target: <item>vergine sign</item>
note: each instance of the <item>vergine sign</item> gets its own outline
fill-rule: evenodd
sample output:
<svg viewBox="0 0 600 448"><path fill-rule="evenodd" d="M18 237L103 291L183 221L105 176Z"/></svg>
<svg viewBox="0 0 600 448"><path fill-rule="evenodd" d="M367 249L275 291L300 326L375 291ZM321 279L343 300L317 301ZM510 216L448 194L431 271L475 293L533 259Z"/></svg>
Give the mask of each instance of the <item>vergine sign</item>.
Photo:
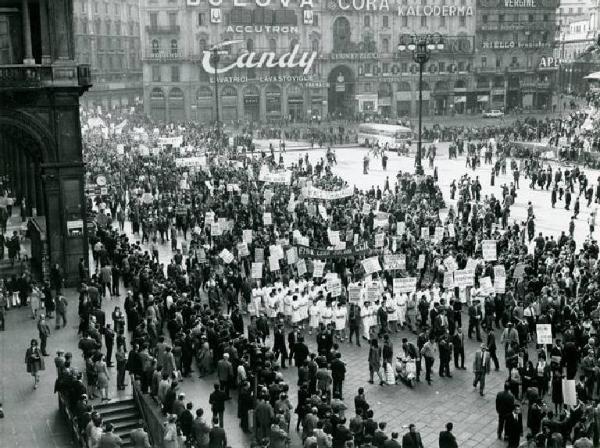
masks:
<svg viewBox="0 0 600 448"><path fill-rule="evenodd" d="M317 56L317 52L303 52L299 57L299 45L295 45L291 51L278 57L275 52L265 52L261 53L249 52L245 52L239 55L236 61L224 67L213 67L211 63L211 51L204 51L202 62L202 67L207 73L214 74L223 74L228 72L233 69L270 68L303 68L303 74L306 75L310 72L313 64ZM227 41L220 44L217 48L227 48L241 41Z"/></svg>

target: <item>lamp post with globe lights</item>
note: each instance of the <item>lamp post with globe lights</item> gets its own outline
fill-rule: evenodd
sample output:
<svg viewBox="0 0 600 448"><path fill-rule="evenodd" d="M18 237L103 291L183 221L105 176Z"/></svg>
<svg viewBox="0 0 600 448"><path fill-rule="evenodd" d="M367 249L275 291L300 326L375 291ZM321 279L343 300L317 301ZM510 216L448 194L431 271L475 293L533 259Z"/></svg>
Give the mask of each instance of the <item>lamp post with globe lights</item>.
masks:
<svg viewBox="0 0 600 448"><path fill-rule="evenodd" d="M414 61L419 65L419 104L418 127L418 140L417 151L415 161L415 171L417 175L423 175L424 172L421 160L422 152L422 86L424 65L430 60L432 52L444 50L445 47L443 37L438 34L426 34L422 35L402 35L397 50L401 53L411 52Z"/></svg>

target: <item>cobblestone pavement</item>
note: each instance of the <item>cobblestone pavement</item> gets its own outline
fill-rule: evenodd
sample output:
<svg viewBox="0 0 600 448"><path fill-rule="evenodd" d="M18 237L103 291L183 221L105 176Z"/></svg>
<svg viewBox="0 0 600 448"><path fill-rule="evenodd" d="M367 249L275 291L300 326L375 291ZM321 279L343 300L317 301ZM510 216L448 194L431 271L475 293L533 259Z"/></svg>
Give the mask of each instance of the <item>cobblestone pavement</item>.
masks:
<svg viewBox="0 0 600 448"><path fill-rule="evenodd" d="M452 421L460 447L502 447L504 443L496 440L495 395L501 388L507 372L504 368L503 349L498 350L502 370L489 374L486 383L486 395L482 398L472 386L471 357L479 344L468 340L466 350L466 371L451 370L453 378L439 378L434 374L432 387L420 382L414 390L402 385L368 385L367 348L365 344L360 348L341 342L342 358L348 365L347 379L344 384L344 396L348 405L347 417L354 413L353 398L359 386L365 387L367 400L375 411L375 419L386 421L388 434L394 431L405 432L404 427L414 422L422 436L425 447L437 447L437 436L447 422ZM69 431L58 413L57 399L53 392L55 376L53 358L56 349L61 348L74 353L75 364L81 367L82 363L77 344L76 328L77 316L77 293L69 290L69 323L66 328L53 332L49 341L49 352L52 356L46 359L46 371L42 373L40 389L33 391L33 379L25 373L24 354L31 338L37 336L34 323L26 309L9 310L7 317L7 330L0 333L0 401L4 404L6 418L0 421L0 446L4 448L71 447ZM364 149L341 148L336 150L339 165L333 170L361 188L383 183L387 174L392 178L398 169L412 170L412 159L391 155L387 172L382 171L379 160L372 160L370 175L355 175L361 171ZM523 181L512 215L517 219L525 216L527 201L533 201L540 231L551 232L556 235L566 228L571 213L561 208L550 209L549 192L531 191L525 187ZM209 409L208 398L215 376L202 379L195 377L186 379L181 387L195 407ZM226 405L225 424L231 448L248 446L248 438L239 430L235 398ZM441 155L438 161L440 184L447 199L450 181L465 172L464 159L449 161ZM500 175L494 188L489 187L489 169L485 167L474 173L482 178L483 194L499 193L499 185L510 180ZM296 367L285 369L284 376L291 386L290 395L293 404L297 403ZM582 211L576 229L576 236L579 242L585 238L587 210L582 202ZM123 297L105 301L104 307L108 317L116 304L123 305ZM395 350L399 351L401 338L405 336L414 341L415 335L401 333L393 338ZM161 261L168 261L171 255L170 243L160 250ZM300 447L300 442L295 430L295 415L292 424L292 447ZM287 162L298 159L298 153L292 153L285 156ZM313 151L310 158L322 157L325 151ZM311 349L315 348L314 335L307 338ZM112 396L116 395L114 376L111 382ZM590 177L594 182L598 175L595 170ZM462 324L466 331L466 318ZM501 334L496 330L497 341Z"/></svg>

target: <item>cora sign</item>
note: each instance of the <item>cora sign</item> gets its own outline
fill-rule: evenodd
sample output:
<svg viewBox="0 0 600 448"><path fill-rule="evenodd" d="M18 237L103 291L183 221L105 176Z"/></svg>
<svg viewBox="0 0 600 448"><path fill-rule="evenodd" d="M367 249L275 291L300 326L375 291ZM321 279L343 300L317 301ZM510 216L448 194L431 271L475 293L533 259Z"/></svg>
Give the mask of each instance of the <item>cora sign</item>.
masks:
<svg viewBox="0 0 600 448"><path fill-rule="evenodd" d="M304 52L299 55L299 45L295 45L290 52L277 56L275 52L266 52L258 53L251 51L240 54L235 62L223 67L213 67L211 59L212 51L205 51L202 60L202 67L208 73L224 74L234 69L271 68L302 68L305 76L311 71L314 62L317 57L317 52ZM217 50L230 47L244 41L238 40L224 42L215 47Z"/></svg>

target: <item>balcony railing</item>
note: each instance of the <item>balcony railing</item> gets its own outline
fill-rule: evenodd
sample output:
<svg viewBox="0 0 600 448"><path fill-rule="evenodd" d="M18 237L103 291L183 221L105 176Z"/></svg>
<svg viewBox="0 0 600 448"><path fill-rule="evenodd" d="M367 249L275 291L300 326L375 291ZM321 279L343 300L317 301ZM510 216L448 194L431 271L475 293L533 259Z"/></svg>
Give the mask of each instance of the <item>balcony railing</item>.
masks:
<svg viewBox="0 0 600 448"><path fill-rule="evenodd" d="M151 34L175 34L180 33L180 26L178 25L156 26L149 25L147 26L146 27L146 31Z"/></svg>
<svg viewBox="0 0 600 448"><path fill-rule="evenodd" d="M63 85L77 85L83 87L89 87L91 84L91 73L89 64L82 64L78 65L63 66L41 65L8 65L0 66L0 89L13 88L40 88L58 84Z"/></svg>
<svg viewBox="0 0 600 448"><path fill-rule="evenodd" d="M151 51L145 52L144 57L145 60L162 61L174 61L181 60L185 58L183 51L177 50L169 50L167 51Z"/></svg>

